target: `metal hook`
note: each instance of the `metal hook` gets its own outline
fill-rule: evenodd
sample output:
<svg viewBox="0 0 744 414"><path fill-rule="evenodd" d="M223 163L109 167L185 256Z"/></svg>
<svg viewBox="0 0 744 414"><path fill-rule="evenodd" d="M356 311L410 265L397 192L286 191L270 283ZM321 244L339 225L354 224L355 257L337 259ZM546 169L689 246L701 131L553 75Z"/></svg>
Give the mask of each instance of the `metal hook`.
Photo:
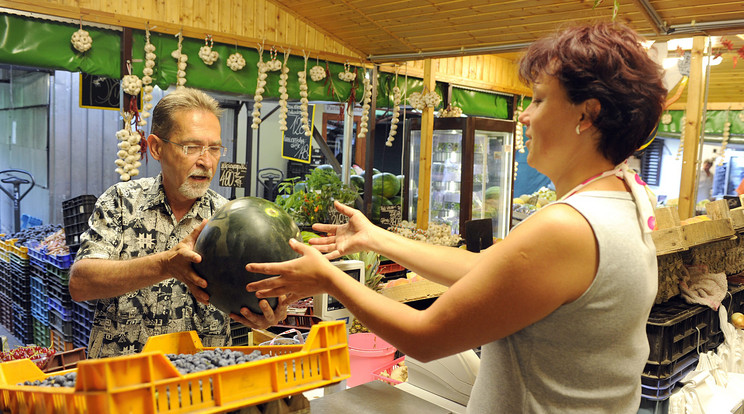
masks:
<svg viewBox="0 0 744 414"><path fill-rule="evenodd" d="M700 330L698 326L694 327L697 331L697 342L696 349L699 356L700 353L700 346L701 334Z"/></svg>

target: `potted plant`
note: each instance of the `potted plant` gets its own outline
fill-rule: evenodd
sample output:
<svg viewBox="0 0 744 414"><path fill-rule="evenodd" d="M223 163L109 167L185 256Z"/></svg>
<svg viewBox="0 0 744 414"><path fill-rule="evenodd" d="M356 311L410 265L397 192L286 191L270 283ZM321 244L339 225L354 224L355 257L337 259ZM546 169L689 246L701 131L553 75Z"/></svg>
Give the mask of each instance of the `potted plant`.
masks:
<svg viewBox="0 0 744 414"><path fill-rule="evenodd" d="M357 188L343 184L339 176L331 166L319 166L309 174L305 175L304 179L297 177L283 181L278 188L279 196L275 202L287 211L293 218L299 226L310 226L314 223L331 223L329 210L334 210L332 201L337 200L344 204L350 205L359 196Z"/></svg>

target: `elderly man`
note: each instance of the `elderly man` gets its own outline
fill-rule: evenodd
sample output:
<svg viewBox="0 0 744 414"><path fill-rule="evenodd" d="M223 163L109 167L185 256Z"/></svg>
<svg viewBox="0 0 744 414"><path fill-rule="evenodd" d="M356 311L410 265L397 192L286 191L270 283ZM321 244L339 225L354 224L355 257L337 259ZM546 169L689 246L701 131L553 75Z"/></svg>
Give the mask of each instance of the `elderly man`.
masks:
<svg viewBox="0 0 744 414"><path fill-rule="evenodd" d="M221 144L220 109L217 101L199 90L183 88L166 95L153 110L152 131L148 138L150 156L161 163L161 173L156 177L117 183L102 194L89 221L90 229L81 236L81 245L71 270L69 287L72 298L77 301L98 299L88 350L91 358L107 357L140 352L149 336L181 331L196 330L205 346L227 346L231 344L230 317L253 328L264 328L284 318L286 314L286 298L282 298L276 310L272 310L265 300L260 303L264 315L253 314L246 307L241 310L242 315L226 315L208 303L208 296L205 292L206 282L193 271L191 263L201 261L200 255L193 251L194 244L206 220L228 200L208 188L226 148Z"/></svg>

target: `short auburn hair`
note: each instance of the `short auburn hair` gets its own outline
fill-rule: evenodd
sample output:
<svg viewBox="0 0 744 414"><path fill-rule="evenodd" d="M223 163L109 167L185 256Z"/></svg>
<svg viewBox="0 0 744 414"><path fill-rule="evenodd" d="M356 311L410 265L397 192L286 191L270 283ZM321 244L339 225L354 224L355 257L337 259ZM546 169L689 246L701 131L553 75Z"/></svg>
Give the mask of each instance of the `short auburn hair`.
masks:
<svg viewBox="0 0 744 414"><path fill-rule="evenodd" d="M528 49L519 62L519 78L528 85L534 84L541 75L554 76L565 89L569 100L576 105L594 97L601 103L599 114L594 114L593 125L602 133L597 147L605 157L616 165L628 158L647 140L658 124L662 113L667 91L662 83L663 69L649 57L642 44L643 39L631 29L623 24L604 22L598 24L571 27L535 42Z"/></svg>

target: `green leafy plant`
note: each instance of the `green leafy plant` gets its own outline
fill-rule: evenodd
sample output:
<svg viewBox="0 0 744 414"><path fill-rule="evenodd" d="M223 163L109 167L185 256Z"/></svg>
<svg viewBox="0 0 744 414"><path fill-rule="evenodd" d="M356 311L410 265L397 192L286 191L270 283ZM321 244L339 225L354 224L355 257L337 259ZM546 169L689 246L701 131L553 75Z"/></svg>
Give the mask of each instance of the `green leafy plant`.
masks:
<svg viewBox="0 0 744 414"><path fill-rule="evenodd" d="M327 213L333 202L335 200L347 205L351 203L358 197L358 193L354 187L343 184L339 176L332 168L324 167L317 167L302 180L298 177L286 180L279 185L278 190L279 196L276 203L287 211L299 225L311 225L318 222L327 222Z"/></svg>

